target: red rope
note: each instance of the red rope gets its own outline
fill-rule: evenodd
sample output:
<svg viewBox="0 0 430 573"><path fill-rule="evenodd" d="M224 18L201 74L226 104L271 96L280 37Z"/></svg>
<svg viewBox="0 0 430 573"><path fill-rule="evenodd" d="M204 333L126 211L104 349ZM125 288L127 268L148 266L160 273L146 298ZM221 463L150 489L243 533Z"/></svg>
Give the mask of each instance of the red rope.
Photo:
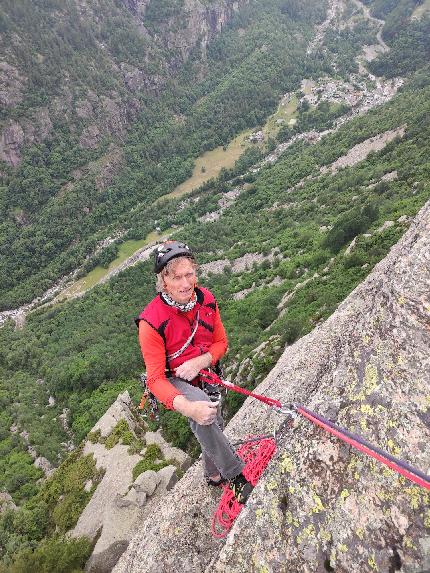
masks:
<svg viewBox="0 0 430 573"><path fill-rule="evenodd" d="M312 415L312 413L298 406L297 411L315 424L320 426L340 439L373 458L379 461L420 486L430 490L430 482L425 480L397 464L393 461L387 459L381 455L355 439L347 436L339 430L330 426Z"/></svg>
<svg viewBox="0 0 430 573"><path fill-rule="evenodd" d="M255 486L274 454L276 450L276 444L274 438L263 438L257 442L253 437L253 441L245 442L236 452L246 464L243 473L247 480ZM212 520L212 534L217 538L223 538L227 534L236 518L242 509L244 505L237 502L230 488L226 485L219 503Z"/></svg>
<svg viewBox="0 0 430 573"><path fill-rule="evenodd" d="M372 457L420 486L430 490L430 477L401 460L391 455L377 447L365 441L361 436L351 434L349 431L335 425L322 417L299 405L293 404L289 407L291 408L314 423L320 426L340 439L366 454ZM251 392L226 381L220 379L216 374L202 370L200 373L202 379L211 384L218 384L237 392L251 396L273 407L280 409L281 413L288 413L288 410L283 407L282 403L277 400Z"/></svg>
<svg viewBox="0 0 430 573"><path fill-rule="evenodd" d="M220 385L226 388L245 395L253 397L264 403L268 405L277 407L281 408L282 406L281 402L276 399L254 393L244 388L237 386L230 382L220 378L214 373L202 369L199 373L200 379L204 382L215 385Z"/></svg>

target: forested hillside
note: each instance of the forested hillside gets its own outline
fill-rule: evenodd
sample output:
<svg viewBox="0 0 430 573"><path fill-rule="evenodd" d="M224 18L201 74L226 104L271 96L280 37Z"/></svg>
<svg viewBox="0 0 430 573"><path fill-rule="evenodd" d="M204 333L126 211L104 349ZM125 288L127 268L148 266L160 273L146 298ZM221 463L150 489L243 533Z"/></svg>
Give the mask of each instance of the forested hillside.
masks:
<svg viewBox="0 0 430 573"><path fill-rule="evenodd" d="M329 316L350 291L356 287L405 231L410 220L429 197L430 73L429 17L410 18L419 2L367 1L370 18L360 2L330 2L336 17L324 28L327 5L310 1L276 0L243 4L236 12L228 2L196 4L198 25L179 1L124 2L107 0L3 3L0 9L2 105L0 216L0 310L15 308L43 293L62 276L85 265L85 272L100 262L99 244L111 236L140 239L155 229L172 229L197 252L203 281L216 294L231 343L225 366L232 380L251 388L270 371L283 349ZM4 571L33 571L31 550L47 537L46 554L56 554L55 531L62 535L79 516L62 502L64 485L39 483L44 472L33 464L36 456L56 467L83 438L118 395L127 387L137 401L140 392L137 376L142 368L133 319L154 295L152 267L148 261L127 270L75 300L38 309L28 315L25 327L17 329L11 320L0 329L0 485L22 509L6 511L0 522L0 545ZM262 128L287 92L289 102L299 101L293 123L281 124L266 144L249 148L235 165L184 198L154 202L190 176L195 158L205 151L227 143L241 130ZM196 453L186 422L171 412L161 412L166 438ZM60 474L78 487L68 502L81 509L88 499L77 479L95 471L72 456ZM332 84L351 86L351 100L324 100ZM376 56L363 68L362 49L376 44ZM116 257L117 242L106 250L104 263ZM231 416L241 401L230 397L226 408ZM316 84L312 94L305 95L304 79ZM21 562L10 565L18 551L23 551ZM76 554L87 555L90 547L84 544Z"/></svg>
<svg viewBox="0 0 430 573"><path fill-rule="evenodd" d="M127 235L129 211L134 208L142 221L147 219L144 209L156 198L169 192L190 175L193 158L205 150L227 142L231 136L246 127L253 127L270 112L283 92L298 86L304 72L303 54L314 24L323 18L324 6L315 11L310 1L290 4L275 0L263 8L254 2L236 14L227 2L211 3L194 23L193 12L181 12L180 5L175 3L173 13L166 8L164 17L148 3L149 17L133 15L122 2L90 2L91 9L77 2L69 2L59 10L60 3L6 3L2 8L2 49L7 63L4 68L7 104L4 111L2 149L3 168L0 281L1 308L13 308L43 293L55 280L79 266L101 241L115 231ZM230 27L203 50L203 21L212 15L212 19L231 20ZM196 44L186 49L181 61L174 46L162 40L160 28L179 44L194 34ZM202 8L196 1L192 9Z"/></svg>

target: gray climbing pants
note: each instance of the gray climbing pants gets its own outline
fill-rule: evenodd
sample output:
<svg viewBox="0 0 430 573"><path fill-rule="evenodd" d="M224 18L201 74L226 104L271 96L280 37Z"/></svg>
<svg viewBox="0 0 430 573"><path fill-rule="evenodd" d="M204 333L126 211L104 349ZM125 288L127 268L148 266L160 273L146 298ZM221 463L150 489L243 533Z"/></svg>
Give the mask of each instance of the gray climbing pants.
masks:
<svg viewBox="0 0 430 573"><path fill-rule="evenodd" d="M214 476L220 473L222 477L229 479L234 477L240 473L244 467L244 463L236 454L223 432L224 424L221 414L221 409L219 405L216 421L209 425L201 425L189 418L190 427L200 444L202 451L205 477ZM179 378L174 377L169 380L189 401L210 401L210 399L204 391Z"/></svg>

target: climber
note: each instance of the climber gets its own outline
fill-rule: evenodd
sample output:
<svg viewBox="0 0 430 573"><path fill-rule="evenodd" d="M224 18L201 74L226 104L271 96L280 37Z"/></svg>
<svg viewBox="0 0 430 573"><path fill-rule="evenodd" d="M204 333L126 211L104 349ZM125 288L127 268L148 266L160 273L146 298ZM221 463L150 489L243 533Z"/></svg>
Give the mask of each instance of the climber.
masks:
<svg viewBox="0 0 430 573"><path fill-rule="evenodd" d="M224 424L221 416L219 394L215 403L203 389L205 385L199 381L199 372L203 369L214 367L227 350L227 339L215 298L209 290L197 285L196 264L193 253L186 244L176 241L168 241L159 245L154 253L157 295L145 308L138 318L139 340L146 368L148 388L153 395L168 408L179 412L189 419L190 426L201 446L206 481L209 485L218 486L227 482L239 503L245 503L254 487L243 475L244 462L239 458L223 433Z"/></svg>

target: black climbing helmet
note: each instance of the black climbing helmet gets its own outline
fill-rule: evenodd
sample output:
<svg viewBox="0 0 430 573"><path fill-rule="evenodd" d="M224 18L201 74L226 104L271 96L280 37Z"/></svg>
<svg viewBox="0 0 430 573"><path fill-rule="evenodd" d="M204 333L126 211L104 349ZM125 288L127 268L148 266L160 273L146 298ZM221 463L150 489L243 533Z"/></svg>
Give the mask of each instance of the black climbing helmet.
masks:
<svg viewBox="0 0 430 573"><path fill-rule="evenodd" d="M177 241L166 241L157 247L154 252L154 271L156 274L160 273L170 260L174 258L184 256L194 260L194 256L192 252L188 246L184 243Z"/></svg>

